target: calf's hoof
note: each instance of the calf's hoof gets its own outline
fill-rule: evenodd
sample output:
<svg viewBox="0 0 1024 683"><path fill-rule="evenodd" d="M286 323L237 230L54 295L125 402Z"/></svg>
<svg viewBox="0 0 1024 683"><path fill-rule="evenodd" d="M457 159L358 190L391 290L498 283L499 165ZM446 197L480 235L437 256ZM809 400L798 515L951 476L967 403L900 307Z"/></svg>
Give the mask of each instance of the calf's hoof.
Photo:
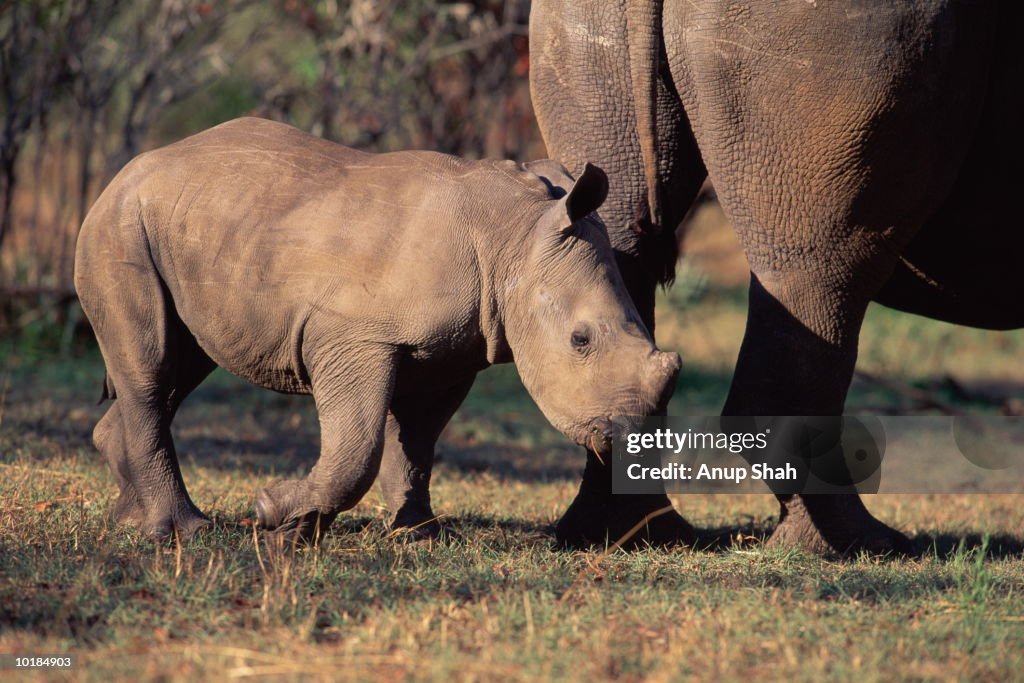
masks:
<svg viewBox="0 0 1024 683"><path fill-rule="evenodd" d="M122 489L111 513L111 517L115 523L140 529L144 526L146 519L145 511L133 486L129 484Z"/></svg>
<svg viewBox="0 0 1024 683"><path fill-rule="evenodd" d="M152 538L159 540L173 539L176 535L180 541L188 540L198 533L212 525L212 521L190 502L169 513L164 513L148 518L143 527L143 531Z"/></svg>
<svg viewBox="0 0 1024 683"><path fill-rule="evenodd" d="M444 529L436 516L429 507L407 505L399 509L391 522L390 527L393 536L400 541L407 542L429 541L441 538L442 534L449 537L450 532Z"/></svg>
<svg viewBox="0 0 1024 683"><path fill-rule="evenodd" d="M258 525L263 529L280 534L288 541L306 544L314 544L320 541L338 513L325 513L308 504L309 497L304 480L289 480L276 483L258 492L255 507Z"/></svg>
<svg viewBox="0 0 1024 683"><path fill-rule="evenodd" d="M796 548L818 555L836 555L845 557L865 553L877 556L907 557L916 555L912 543L905 535L879 521L869 513L857 495L810 495L792 497L782 501L782 510L779 524L767 542L767 547Z"/></svg>
<svg viewBox="0 0 1024 683"><path fill-rule="evenodd" d="M137 529L155 540L161 541L171 539L177 536L179 540L186 541L212 524L211 520L195 507L190 500L181 501L169 509L162 509L151 514L147 514L134 488L129 484L123 488L111 514L113 521L118 524Z"/></svg>
<svg viewBox="0 0 1024 683"><path fill-rule="evenodd" d="M603 546L620 543L622 547L634 548L646 545L663 546L678 544L692 545L697 540L692 526L672 508L666 495L599 495L582 490L555 527L556 541L559 546L567 548L584 548L596 545Z"/></svg>

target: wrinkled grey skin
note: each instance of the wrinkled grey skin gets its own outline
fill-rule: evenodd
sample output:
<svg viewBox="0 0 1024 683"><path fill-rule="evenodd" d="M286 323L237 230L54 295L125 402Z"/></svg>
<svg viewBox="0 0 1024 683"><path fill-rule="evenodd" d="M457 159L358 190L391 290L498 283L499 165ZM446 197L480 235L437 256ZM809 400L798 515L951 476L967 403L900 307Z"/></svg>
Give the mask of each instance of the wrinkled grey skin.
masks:
<svg viewBox="0 0 1024 683"><path fill-rule="evenodd" d="M611 192L601 210L627 287L652 332L656 284L669 281L676 253L672 233L708 176L740 239L751 268L748 323L724 413L734 415L841 415L854 367L860 326L869 301L960 324L1003 330L1024 326L1018 166L1024 155L1020 78L1024 65L1018 42L1023 6L1016 2L779 0L775 1L534 0L531 17L531 85L535 110L550 154L572 169L589 159L609 172ZM908 551L908 539L871 517L857 496L782 497L780 522L770 542L819 552ZM668 504L664 497L651 496L646 503L610 495L607 473L592 457L579 496L557 530L569 542L601 541L611 527L628 528L644 511ZM666 517L652 535L663 541L677 533L682 521Z"/></svg>
<svg viewBox="0 0 1024 683"><path fill-rule="evenodd" d="M680 367L677 354L657 352L622 283L602 224L591 215L608 193L605 175L589 164L577 183L554 162L535 162L526 170L511 162L470 162L431 152L368 155L310 136L283 124L241 118L135 159L115 178L88 215L79 239L74 283L94 329L107 366L106 395L116 399L94 431L95 444L108 460L121 486L114 516L153 535L190 534L209 522L186 494L169 429L178 405L218 365L264 388L314 395L321 423L322 455L306 479L279 482L260 492L255 506L261 526L313 537L362 498L379 473L395 526L437 532L428 489L435 442L481 368L515 359L524 384L553 425L577 442L609 447L610 415L647 415L667 402Z"/></svg>

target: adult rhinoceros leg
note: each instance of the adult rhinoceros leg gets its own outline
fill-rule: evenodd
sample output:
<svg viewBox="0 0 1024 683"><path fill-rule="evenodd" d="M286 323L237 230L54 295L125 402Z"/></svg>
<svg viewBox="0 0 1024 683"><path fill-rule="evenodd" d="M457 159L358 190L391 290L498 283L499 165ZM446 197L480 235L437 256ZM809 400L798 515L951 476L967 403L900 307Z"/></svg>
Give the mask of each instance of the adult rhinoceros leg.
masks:
<svg viewBox="0 0 1024 683"><path fill-rule="evenodd" d="M670 74L660 68L657 78L634 79L624 3L566 0L534 0L531 12L531 33L530 78L534 109L549 153L572 170L579 170L587 160L600 166L610 177L609 195L598 213L607 227L623 279L645 324L654 335L654 298L657 285L670 281L676 258L675 228L685 215L707 175ZM568 545L613 542L647 518L635 540L658 544L693 541L693 528L675 511L666 495L631 496L611 494L611 471L590 451L579 493L555 529L559 542ZM651 109L636 106L634 95L640 88L654 97ZM652 192L644 174L657 170L660 192ZM631 56L651 58L653 75L658 44L648 41L649 53ZM641 151L656 152L657 164ZM652 210L651 201L660 202L660 208Z"/></svg>
<svg viewBox="0 0 1024 683"><path fill-rule="evenodd" d="M723 412L727 415L840 415L856 361L856 335L830 341L812 326L838 324L847 314L855 318L846 324L858 326L867 302L854 303L803 274L779 277L766 286L756 275L752 278L747 328L729 396ZM901 533L888 527L873 517L856 494L845 495L780 495L780 522L769 541L770 545L797 547L820 554L866 552L907 554L911 552L910 541Z"/></svg>
<svg viewBox="0 0 1024 683"><path fill-rule="evenodd" d="M602 462L595 453L588 451L586 468L578 494L556 526L556 538L560 544L572 547L596 544L603 545L621 542L631 545L646 543L657 545L676 543L692 544L695 540L693 527L674 510L666 495L612 495L611 468Z"/></svg>
<svg viewBox="0 0 1024 683"><path fill-rule="evenodd" d="M740 3L738 13L714 11L712 3L665 3L664 33L670 66L711 179L740 240L754 276L750 292L748 323L725 413L752 415L840 415L855 364L859 331L867 305L889 278L904 248L951 189L977 124L991 47L995 3L891 4L887 13L849 12L843 5L816 3ZM874 519L856 496L782 497L781 521L771 543L842 552L907 550L907 538Z"/></svg>
<svg viewBox="0 0 1024 683"><path fill-rule="evenodd" d="M384 440L384 426L394 384L397 360L391 348L365 345L354 348L340 340L330 340L319 357L315 354L307 361L320 422L321 438L321 455L306 479L280 481L261 491L257 496L256 513L260 526L306 542L318 541L339 513L354 507L370 488L380 469Z"/></svg>
<svg viewBox="0 0 1024 683"><path fill-rule="evenodd" d="M386 502L392 514L391 529L409 529L416 537L425 538L435 537L441 532L441 527L432 509L429 488L436 443L442 431L465 398L472 385L471 379L444 390L396 398L392 402L385 429L385 444L380 476L381 488Z"/></svg>

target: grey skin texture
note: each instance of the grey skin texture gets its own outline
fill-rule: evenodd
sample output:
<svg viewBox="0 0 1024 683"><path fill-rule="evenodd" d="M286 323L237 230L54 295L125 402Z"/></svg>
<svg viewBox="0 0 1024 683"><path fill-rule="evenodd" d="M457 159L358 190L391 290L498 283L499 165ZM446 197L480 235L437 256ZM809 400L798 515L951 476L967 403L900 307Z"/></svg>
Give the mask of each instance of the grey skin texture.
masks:
<svg viewBox="0 0 1024 683"><path fill-rule="evenodd" d="M118 174L88 214L78 242L75 281L83 308L94 328L107 368L105 395L116 399L95 429L94 442L109 462L121 486L114 517L155 536L188 535L209 522L186 493L169 428L180 402L218 365L262 387L282 392L313 394L319 415L322 453L306 479L279 482L258 493L256 509L260 526L314 539L367 492L379 473L394 525L433 535L438 529L430 504L429 483L435 442L481 368L515 359L523 382L550 422L572 439L608 450L612 415L646 415L664 406L679 372L679 355L657 351L622 283L604 227L592 214L607 195L607 179L589 164L576 182L556 163L471 162L427 151L369 155L313 137L276 122L241 118L136 158Z"/></svg>
<svg viewBox="0 0 1024 683"><path fill-rule="evenodd" d="M1018 41L1024 4L1016 2L778 0L774 1L533 0L531 18L531 87L535 109L549 153L571 169L590 159L609 173L611 193L601 209L625 282L649 330L654 330L653 291L671 280L676 254L673 230L684 217L705 178L709 176L745 250L751 271L748 321L724 415L841 415L857 356L857 338L869 301L959 324L995 329L1024 327L1019 163L1024 156L1020 78L1024 60ZM908 551L908 538L873 518L856 495L780 497L780 522L769 542L821 552ZM667 505L665 497L651 496L646 504L611 495L606 471L591 455L578 498L558 526L558 535L569 542L601 541L609 527L629 527L642 512ZM680 522L663 515L653 533L663 541L675 534Z"/></svg>

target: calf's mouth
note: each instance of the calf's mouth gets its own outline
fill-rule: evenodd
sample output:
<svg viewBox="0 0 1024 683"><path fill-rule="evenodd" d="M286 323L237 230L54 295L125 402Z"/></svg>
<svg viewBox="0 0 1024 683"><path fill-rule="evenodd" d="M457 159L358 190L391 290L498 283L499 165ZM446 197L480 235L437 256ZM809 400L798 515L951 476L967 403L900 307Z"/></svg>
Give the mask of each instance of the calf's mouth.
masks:
<svg viewBox="0 0 1024 683"><path fill-rule="evenodd" d="M611 454L615 433L615 425L609 416L598 416L587 421L575 441L579 444L602 456Z"/></svg>

